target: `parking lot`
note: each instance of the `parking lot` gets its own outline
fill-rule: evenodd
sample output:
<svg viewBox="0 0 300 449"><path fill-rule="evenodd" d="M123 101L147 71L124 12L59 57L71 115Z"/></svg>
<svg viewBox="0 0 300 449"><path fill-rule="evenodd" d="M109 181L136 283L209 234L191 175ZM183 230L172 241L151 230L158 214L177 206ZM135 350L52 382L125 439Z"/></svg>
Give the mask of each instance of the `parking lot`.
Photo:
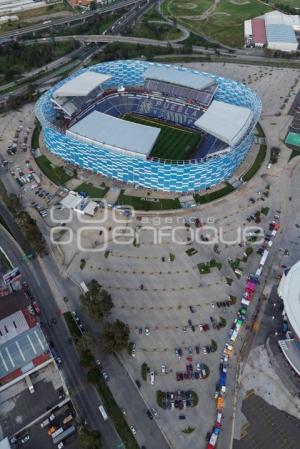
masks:
<svg viewBox="0 0 300 449"><path fill-rule="evenodd" d="M4 435L12 436L26 426L33 420L44 413L59 402L58 390L62 387L62 379L56 367L51 363L45 367L30 376L35 390L33 394L29 392L27 384L23 380L12 386L6 389L0 393L0 407L1 429Z"/></svg>
<svg viewBox="0 0 300 449"><path fill-rule="evenodd" d="M23 432L21 436L17 438L16 442L12 444L12 449L18 449L24 447L27 449L34 449L38 448L49 449L54 449L53 440L50 431L54 434L54 429L58 429L61 424L63 424L63 420L68 421L68 426L74 425L75 415L71 403L69 402L46 416L41 420L32 425L30 428ZM71 449L78 449L78 442L76 433L65 440L63 447ZM21 442L27 438L26 444ZM49 421L49 426L44 424ZM50 415L52 420L50 422Z"/></svg>
<svg viewBox="0 0 300 449"><path fill-rule="evenodd" d="M109 215L106 225L111 231L106 252L80 252L75 256L75 243L63 248L68 273L77 283L97 278L101 284L111 292L114 304L113 317L121 319L129 325L134 346L134 354L121 357L133 381L138 381L143 396L149 409L156 408L159 414L158 423L175 448L184 448L188 444L201 444L204 448L206 434L215 418L215 404L214 399L219 369L220 357L228 331L236 315L239 303L234 304L230 297L241 298L247 273L256 268L260 256L255 253L260 246L251 241L251 231L244 247L237 243L229 244L236 236L236 222L242 223L241 232L246 232L247 226L261 226L267 231L270 220L276 212L276 205L271 206L269 198L264 195L266 183L262 178L256 181L256 190L247 198L238 192L231 197L220 202L218 217L213 217L212 207L208 205L201 217L203 223L211 222L227 240L216 245L201 240L187 241L197 232L192 220L189 228L184 222L189 222L189 215L178 223L176 218L162 218L159 223L148 216L148 223L143 223L144 219L134 219L127 227L131 226L139 232L138 242L122 245L112 241L114 222ZM188 406L179 399L165 401L161 406L156 402L159 389L163 394L176 395L178 391L192 391L198 396L197 406ZM159 245L153 241L153 229L149 230L150 223L157 231L167 224L176 230L177 241L186 241L182 244L172 242L171 234L165 236ZM84 246L94 249L104 243L96 228L89 230L84 238ZM248 220L264 207L270 207L266 215L260 213L261 222L257 225L253 219ZM241 277L237 276L230 264L238 259ZM209 229L200 228L198 233L209 240L211 236ZM74 220L69 224L75 235L80 225L79 221ZM253 247L253 254L245 258L245 247ZM232 385L232 375L234 367L229 364L228 371L231 377L228 386ZM65 219L66 210L58 210L58 218ZM80 270L80 261L83 257L86 261L85 269ZM141 373L143 363L147 373L144 381ZM91 224L104 215L99 211ZM229 200L234 205L228 213ZM207 368L208 377L201 372ZM186 434L188 426L194 430ZM130 411L126 410L130 424ZM207 264L211 265L207 273Z"/></svg>

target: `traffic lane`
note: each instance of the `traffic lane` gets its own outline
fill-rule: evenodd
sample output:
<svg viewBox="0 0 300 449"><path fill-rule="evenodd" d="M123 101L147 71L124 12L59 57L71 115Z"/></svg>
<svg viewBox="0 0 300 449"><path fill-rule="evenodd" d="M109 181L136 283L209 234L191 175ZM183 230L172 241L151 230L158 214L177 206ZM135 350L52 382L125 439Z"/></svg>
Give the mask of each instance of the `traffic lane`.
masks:
<svg viewBox="0 0 300 449"><path fill-rule="evenodd" d="M110 387L120 407L124 408L126 413L126 419L129 425L134 425L137 432L136 439L142 446L144 443L147 449L170 449L162 434L158 424L155 419L151 420L149 418L146 414L148 407L146 403L145 403L133 381L129 376L125 369L115 357L102 356L103 352L100 356L103 363L104 368L111 376L110 382ZM150 404L155 406L157 408L156 404Z"/></svg>
<svg viewBox="0 0 300 449"><path fill-rule="evenodd" d="M43 316L50 318L57 318L57 324L53 325L47 327L46 333L56 348L63 361L63 372L67 385L70 390L71 396L83 417L87 419L89 424L96 429L100 430L107 445L107 447L115 447L120 443L120 439L113 426L110 422L105 422L98 418L98 408L100 401L93 386L86 383L85 378L85 373L80 365L78 353L72 344L68 343L69 335L65 324L62 317L58 318L59 314L59 310L53 298L49 286L41 274L41 283L37 284L36 277L40 269L36 260L22 267L21 270L25 277L31 291L34 296L39 302ZM3 248L13 263L17 264L22 256L20 249L16 246L6 234L0 232L0 243ZM43 292L43 299L41 302L41 287Z"/></svg>

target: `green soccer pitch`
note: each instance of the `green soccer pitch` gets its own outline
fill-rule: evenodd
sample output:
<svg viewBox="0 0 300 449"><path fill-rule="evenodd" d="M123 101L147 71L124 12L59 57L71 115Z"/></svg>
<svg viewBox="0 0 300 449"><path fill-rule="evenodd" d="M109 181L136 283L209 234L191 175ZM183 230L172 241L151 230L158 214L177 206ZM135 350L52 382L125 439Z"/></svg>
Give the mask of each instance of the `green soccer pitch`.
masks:
<svg viewBox="0 0 300 449"><path fill-rule="evenodd" d="M124 114L123 119L128 121L154 127L159 127L161 131L153 148L149 156L152 157L177 161L190 159L192 155L200 144L202 139L200 134L195 132L162 122L163 121L143 117L132 114Z"/></svg>

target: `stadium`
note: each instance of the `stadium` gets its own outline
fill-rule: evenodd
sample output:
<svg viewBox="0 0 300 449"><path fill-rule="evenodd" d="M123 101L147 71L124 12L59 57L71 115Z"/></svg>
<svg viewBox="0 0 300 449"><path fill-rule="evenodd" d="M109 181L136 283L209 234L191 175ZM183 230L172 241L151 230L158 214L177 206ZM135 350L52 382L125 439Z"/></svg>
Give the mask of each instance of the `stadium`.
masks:
<svg viewBox="0 0 300 449"><path fill-rule="evenodd" d="M101 63L79 71L60 82L41 96L36 105L36 115L42 127L44 142L48 150L66 161L93 172L139 187L172 192L191 192L207 189L229 179L238 166L243 162L253 143L254 129L261 113L261 102L254 92L242 84L232 80L183 67L142 61L131 60Z"/></svg>
<svg viewBox="0 0 300 449"><path fill-rule="evenodd" d="M281 349L288 362L297 374L300 377L300 262L298 262L289 268L285 270L278 287L278 295L283 301L284 310L283 314L284 318L284 330L286 338L278 342Z"/></svg>

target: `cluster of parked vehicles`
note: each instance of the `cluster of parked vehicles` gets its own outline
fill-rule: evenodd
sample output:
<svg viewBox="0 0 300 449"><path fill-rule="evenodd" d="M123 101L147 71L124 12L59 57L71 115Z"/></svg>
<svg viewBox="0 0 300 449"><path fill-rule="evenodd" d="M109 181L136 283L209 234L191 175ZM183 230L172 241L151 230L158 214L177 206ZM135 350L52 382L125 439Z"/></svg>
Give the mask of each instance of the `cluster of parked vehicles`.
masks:
<svg viewBox="0 0 300 449"><path fill-rule="evenodd" d="M47 418L41 422L40 426L47 429L47 433L51 438L54 445L57 445L57 449L61 449L66 446L64 443L66 439L72 435L76 432L76 428L74 424L74 420L75 416L72 410L68 409L63 415L57 416L53 413Z"/></svg>
<svg viewBox="0 0 300 449"><path fill-rule="evenodd" d="M186 390L188 391L181 390L177 390L179 391L171 392L162 392L162 407L164 410L168 410L177 409L182 410L194 406L193 394L192 390Z"/></svg>
<svg viewBox="0 0 300 449"><path fill-rule="evenodd" d="M187 331L189 327L193 332L195 332L197 327L198 327L200 331L205 331L205 332L209 330L210 328L209 324L205 323L206 324L200 324L196 325L191 322L193 321L189 319L188 322L188 326L184 326L183 329L184 332L188 332Z"/></svg>
<svg viewBox="0 0 300 449"><path fill-rule="evenodd" d="M207 366L199 362L195 363L197 364L190 363L186 365L186 371L182 372L176 372L176 380L178 381L191 380L195 379L197 380L202 379L206 379L208 376L208 370Z"/></svg>
<svg viewBox="0 0 300 449"><path fill-rule="evenodd" d="M224 347L220 362L220 373L218 382L215 393L216 405L216 417L212 429L208 434L207 443L208 441L207 449L215 449L222 427L223 411L225 400L227 376L227 367L228 359L233 356L235 342L244 323L248 312L248 308L252 301L258 284L260 283L260 278L264 266L268 257L269 252L265 249L261 258L255 274L249 274L247 280L241 302L240 308L234 321L230 329L229 334ZM270 223L269 227L273 240L280 228L279 216L276 216L275 220Z"/></svg>
<svg viewBox="0 0 300 449"><path fill-rule="evenodd" d="M48 210L44 207L35 202L33 202L31 203L32 207L33 207L37 210L40 215L40 216L44 218L48 216Z"/></svg>

